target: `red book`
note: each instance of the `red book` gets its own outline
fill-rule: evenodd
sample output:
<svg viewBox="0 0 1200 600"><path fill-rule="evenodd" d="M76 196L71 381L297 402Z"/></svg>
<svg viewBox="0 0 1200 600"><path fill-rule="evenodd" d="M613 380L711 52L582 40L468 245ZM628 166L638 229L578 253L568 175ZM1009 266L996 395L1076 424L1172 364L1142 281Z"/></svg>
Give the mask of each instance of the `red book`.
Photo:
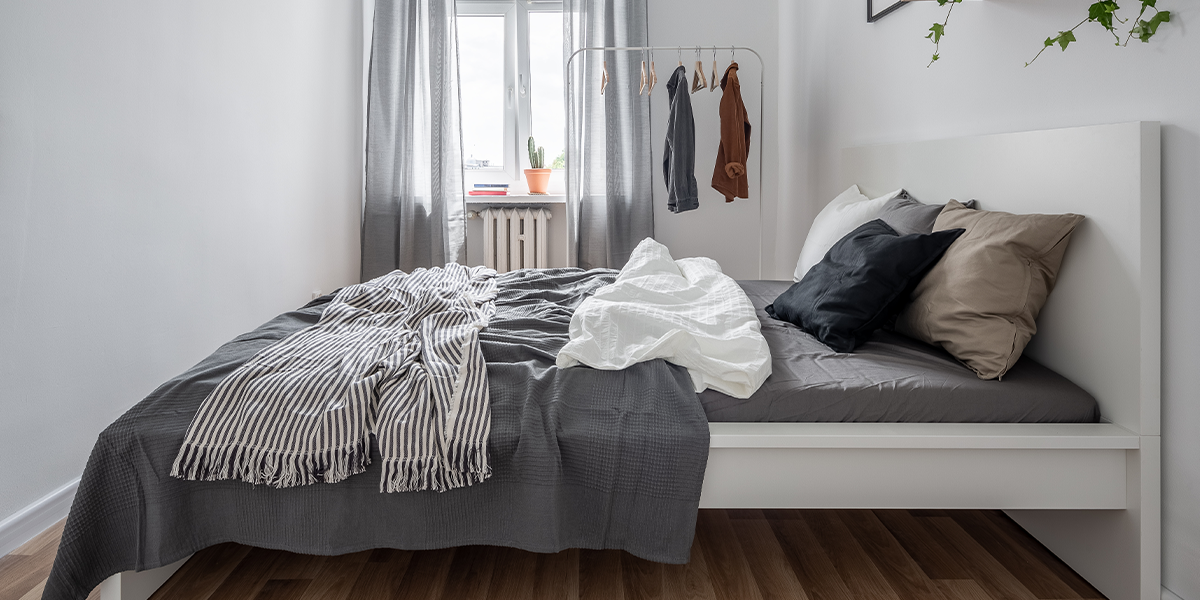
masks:
<svg viewBox="0 0 1200 600"><path fill-rule="evenodd" d="M468 192L468 195L476 196L493 195L503 196L507 195L507 191L501 190L473 190Z"/></svg>

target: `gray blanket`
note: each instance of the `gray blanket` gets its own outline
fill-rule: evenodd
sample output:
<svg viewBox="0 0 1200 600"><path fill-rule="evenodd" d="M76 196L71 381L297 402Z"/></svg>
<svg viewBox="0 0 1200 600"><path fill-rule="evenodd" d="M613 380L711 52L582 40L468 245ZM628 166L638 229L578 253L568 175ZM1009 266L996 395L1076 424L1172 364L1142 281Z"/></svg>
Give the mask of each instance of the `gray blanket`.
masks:
<svg viewBox="0 0 1200 600"><path fill-rule="evenodd" d="M566 343L571 312L587 294L615 279L615 271L558 270L513 272L500 277L496 317L480 337L491 383L492 430L488 445L494 476L474 486L444 492L378 493L380 456L374 443L369 471L336 484L279 489L233 481L183 481L168 475L190 421L203 400L222 379L264 347L318 320L327 298L283 315L228 343L198 365L162 386L101 433L86 467L43 599L82 599L105 578L117 572L164 566L211 545L232 541L260 547L329 555L375 548L427 549L476 544L509 546L550 553L567 548L618 548L649 560L679 564L688 561L709 445L707 421L686 370L658 360L615 372L578 367L560 370L554 366L557 349Z"/></svg>

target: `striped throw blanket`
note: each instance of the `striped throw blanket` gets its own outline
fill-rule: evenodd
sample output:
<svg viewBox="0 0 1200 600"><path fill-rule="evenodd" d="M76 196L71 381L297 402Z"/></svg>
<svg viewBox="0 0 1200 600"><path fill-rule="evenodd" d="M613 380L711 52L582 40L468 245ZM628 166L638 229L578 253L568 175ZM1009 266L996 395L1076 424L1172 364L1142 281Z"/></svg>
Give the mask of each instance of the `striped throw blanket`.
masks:
<svg viewBox="0 0 1200 600"><path fill-rule="evenodd" d="M399 271L339 291L316 323L264 349L222 381L206 399L191 422L170 474L189 480L237 480L283 488L320 482L333 483L365 470L370 462L370 435L375 433L384 462L380 491L448 490L482 481L491 475L486 449L491 420L486 366L479 346L479 333L495 313L496 282L494 270L450 264L444 268L418 269L409 275Z"/></svg>

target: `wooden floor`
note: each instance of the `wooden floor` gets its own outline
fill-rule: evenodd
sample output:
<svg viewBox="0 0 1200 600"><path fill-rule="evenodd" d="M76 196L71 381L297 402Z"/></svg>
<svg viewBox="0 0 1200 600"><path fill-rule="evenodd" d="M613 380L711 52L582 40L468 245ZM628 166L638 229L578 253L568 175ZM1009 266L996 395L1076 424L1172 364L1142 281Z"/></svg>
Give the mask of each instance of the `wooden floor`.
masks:
<svg viewBox="0 0 1200 600"><path fill-rule="evenodd" d="M817 510L701 510L690 565L665 565L642 560L620 551L569 550L556 554L538 554L496 547L472 547L416 552L382 549L331 557L309 556L224 543L196 554L152 597L157 600L367 600L400 598L461 600L589 599L870 600L1055 600L1104 598L1002 513L993 511ZM62 523L0 560L0 600L34 600L39 599L61 534Z"/></svg>

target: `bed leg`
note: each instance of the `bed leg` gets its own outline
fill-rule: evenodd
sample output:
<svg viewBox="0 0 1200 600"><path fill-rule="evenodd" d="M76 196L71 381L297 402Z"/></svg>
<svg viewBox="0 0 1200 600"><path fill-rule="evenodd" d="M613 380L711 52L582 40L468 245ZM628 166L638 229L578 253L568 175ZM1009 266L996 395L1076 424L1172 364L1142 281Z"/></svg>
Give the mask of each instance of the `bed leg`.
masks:
<svg viewBox="0 0 1200 600"><path fill-rule="evenodd" d="M166 582L190 557L174 563L154 569L139 572L127 571L112 576L101 584L101 600L146 600Z"/></svg>
<svg viewBox="0 0 1200 600"><path fill-rule="evenodd" d="M1127 450L1127 508L1123 510L1100 510L1086 511L1014 510L1006 511L1015 521L1111 600L1161 600L1161 535L1160 436L1141 436L1140 450Z"/></svg>

